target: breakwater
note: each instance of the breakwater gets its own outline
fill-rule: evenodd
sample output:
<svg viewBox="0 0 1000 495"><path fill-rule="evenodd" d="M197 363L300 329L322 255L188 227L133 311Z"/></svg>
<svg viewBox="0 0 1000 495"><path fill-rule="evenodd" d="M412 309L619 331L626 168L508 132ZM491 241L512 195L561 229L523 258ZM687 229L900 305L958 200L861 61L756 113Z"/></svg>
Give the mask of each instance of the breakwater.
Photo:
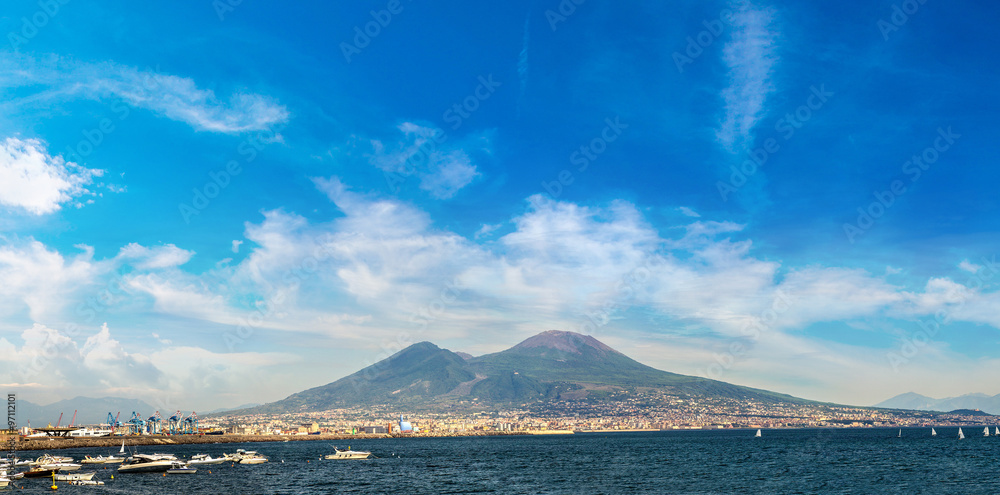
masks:
<svg viewBox="0 0 1000 495"><path fill-rule="evenodd" d="M522 435L531 434L528 432L466 431L468 432L442 433L435 432L412 434L331 434L309 435L253 435L245 434L205 435L152 435L118 436L91 438L70 438L58 437L36 438L17 438L17 451L96 447L108 447L119 448L124 440L126 446L202 444L262 442L305 441L368 439L412 437L448 437L471 436Z"/></svg>

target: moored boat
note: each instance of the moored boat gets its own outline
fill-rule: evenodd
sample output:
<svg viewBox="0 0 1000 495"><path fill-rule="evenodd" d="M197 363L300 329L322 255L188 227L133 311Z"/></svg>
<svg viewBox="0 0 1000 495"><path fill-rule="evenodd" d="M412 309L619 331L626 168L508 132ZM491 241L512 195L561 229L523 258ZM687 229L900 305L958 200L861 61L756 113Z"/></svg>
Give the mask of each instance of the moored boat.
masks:
<svg viewBox="0 0 1000 495"><path fill-rule="evenodd" d="M171 468L173 463L177 459L164 458L158 455L142 454L134 454L118 467L118 473L158 472L164 472Z"/></svg>
<svg viewBox="0 0 1000 495"><path fill-rule="evenodd" d="M73 473L65 474L54 474L54 481L72 481L91 480L97 472L90 471L92 472Z"/></svg>
<svg viewBox="0 0 1000 495"><path fill-rule="evenodd" d="M168 474L192 474L196 473L197 469L186 464L178 461L174 461L166 472Z"/></svg>
<svg viewBox="0 0 1000 495"><path fill-rule="evenodd" d="M223 457L218 458L214 458L209 455L205 454L198 454L191 457L187 464L192 465L209 465L220 464L230 459Z"/></svg>
<svg viewBox="0 0 1000 495"><path fill-rule="evenodd" d="M325 459L331 460L354 459L366 459L371 456L371 452L365 451L354 451L349 448L343 452L335 447L335 453L326 455Z"/></svg>

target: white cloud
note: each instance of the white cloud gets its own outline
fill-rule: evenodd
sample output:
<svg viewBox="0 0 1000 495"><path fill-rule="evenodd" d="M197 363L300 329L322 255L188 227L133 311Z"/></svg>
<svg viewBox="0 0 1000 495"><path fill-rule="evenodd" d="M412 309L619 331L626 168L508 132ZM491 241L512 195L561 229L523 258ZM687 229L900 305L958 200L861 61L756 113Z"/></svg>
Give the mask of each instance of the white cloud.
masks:
<svg viewBox="0 0 1000 495"><path fill-rule="evenodd" d="M958 267L963 270L974 274L978 272L982 267L982 266L971 263L969 260L965 259L959 263Z"/></svg>
<svg viewBox="0 0 1000 495"><path fill-rule="evenodd" d="M40 140L9 137L0 144L0 204L22 210L35 215L49 214L59 210L62 206L90 193L86 187L91 183L94 177L100 177L104 171L81 167L71 162L66 162L62 157L49 155L44 144ZM77 202L76 206L82 206L82 202Z"/></svg>
<svg viewBox="0 0 1000 495"><path fill-rule="evenodd" d="M27 242L0 244L0 298L0 316L18 315L23 308L27 308L29 316L35 321L46 321L57 316L60 310L76 300L75 295L89 287L114 268L111 262L93 260L93 250L85 245L82 253L68 259L56 251L50 249L40 242L32 240Z"/></svg>
<svg viewBox="0 0 1000 495"><path fill-rule="evenodd" d="M233 253L238 253L240 247L243 243L243 241L241 240L233 240L231 245L231 249Z"/></svg>
<svg viewBox="0 0 1000 495"><path fill-rule="evenodd" d="M690 217L698 218L702 216L689 207L682 206L677 209L684 215Z"/></svg>
<svg viewBox="0 0 1000 495"><path fill-rule="evenodd" d="M125 66L113 62L87 63L52 57L36 60L23 56L9 56L0 60L17 71L18 77L0 79L0 86L40 88L33 99L49 100L79 97L96 100L122 99L129 105L146 109L171 119L183 122L198 130L226 133L266 130L287 122L289 115L288 109L269 96L238 90L223 98L218 97L213 90L200 88L192 79L161 73L155 70Z"/></svg>
<svg viewBox="0 0 1000 495"><path fill-rule="evenodd" d="M484 137L472 138L457 142L449 142L449 138L442 130L407 122L400 125L398 129L403 133L403 137L395 143L386 144L379 140L372 140L373 153L369 157L369 162L387 173L387 180L392 187L398 187L410 177L415 176L420 180L419 187L437 199L449 199L481 175L468 152L478 150L489 152L490 144Z"/></svg>
<svg viewBox="0 0 1000 495"><path fill-rule="evenodd" d="M715 136L727 151L738 153L749 149L753 141L753 129L766 113L764 106L768 96L774 89L771 78L774 66L778 59L776 52L777 32L773 28L775 14L772 10L755 8L747 0L737 7L733 17L732 39L723 47L723 59L728 68L729 86L723 90L722 95L726 111Z"/></svg>
<svg viewBox="0 0 1000 495"><path fill-rule="evenodd" d="M141 270L159 269L176 267L187 263L195 253L194 252L181 249L172 244L150 248L135 243L131 243L121 249L118 256L120 259L128 260L131 265Z"/></svg>

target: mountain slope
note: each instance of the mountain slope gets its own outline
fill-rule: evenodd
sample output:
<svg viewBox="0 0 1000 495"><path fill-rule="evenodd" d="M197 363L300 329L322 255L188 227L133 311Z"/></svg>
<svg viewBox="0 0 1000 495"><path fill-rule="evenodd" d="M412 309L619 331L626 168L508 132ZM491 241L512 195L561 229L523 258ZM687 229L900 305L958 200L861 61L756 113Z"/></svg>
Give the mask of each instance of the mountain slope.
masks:
<svg viewBox="0 0 1000 495"><path fill-rule="evenodd" d="M428 341L414 344L386 359L332 383L294 394L283 400L252 409L270 412L277 411L299 411L322 410L340 406L363 405L381 403L404 403L446 394L463 383L475 380L476 376L462 357L450 351L440 348Z"/></svg>
<svg viewBox="0 0 1000 495"><path fill-rule="evenodd" d="M505 351L473 358L470 362L478 373L489 375L501 372L518 372L544 382L563 382L577 384L599 385L629 388L635 387L666 389L683 394L723 396L733 398L802 403L809 401L782 394L740 386L714 380L662 371L640 363L591 337L571 332L550 330L532 337Z"/></svg>
<svg viewBox="0 0 1000 495"><path fill-rule="evenodd" d="M247 410L230 412L225 414L303 412L372 405L396 405L410 409L433 409L477 401L480 406L490 404L520 404L550 399L581 399L598 390L603 394L616 390L647 389L677 395L696 395L768 402L805 403L809 401L778 393L745 387L708 379L661 371L638 362L591 337L571 332L547 331L530 338L505 351L477 357L466 357L426 342L415 344L382 361L334 382L294 394L283 400Z"/></svg>
<svg viewBox="0 0 1000 495"><path fill-rule="evenodd" d="M936 399L911 392L908 392L879 403L874 407L880 407L898 409L908 409L932 411L951 411L959 409L980 410L992 414L1000 414L1000 394L993 396L982 394L968 394L956 397Z"/></svg>

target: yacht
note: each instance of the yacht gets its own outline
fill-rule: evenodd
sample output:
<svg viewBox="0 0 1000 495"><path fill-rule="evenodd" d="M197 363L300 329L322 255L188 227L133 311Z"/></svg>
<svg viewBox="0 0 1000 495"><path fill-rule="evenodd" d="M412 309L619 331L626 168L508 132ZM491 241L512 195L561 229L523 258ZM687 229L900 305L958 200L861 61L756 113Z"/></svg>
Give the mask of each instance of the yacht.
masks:
<svg viewBox="0 0 1000 495"><path fill-rule="evenodd" d="M268 462L268 459L264 456L255 451L247 451L240 449L236 451L239 458L237 462L241 464L258 464Z"/></svg>
<svg viewBox="0 0 1000 495"><path fill-rule="evenodd" d="M87 456L79 462L82 464L101 464L120 463L124 461L124 457L116 457L112 455L107 457L98 455L100 456L93 457Z"/></svg>
<svg viewBox="0 0 1000 495"><path fill-rule="evenodd" d="M191 457L191 458L188 462L189 465L207 465L220 464L230 459L224 457L214 458L209 455L205 454L198 454Z"/></svg>
<svg viewBox="0 0 1000 495"><path fill-rule="evenodd" d="M331 460L348 459L366 459L371 456L371 452L365 451L354 451L349 449L344 451L339 450L335 446L335 453L326 455L325 459Z"/></svg>
<svg viewBox="0 0 1000 495"><path fill-rule="evenodd" d="M176 459L165 458L162 456L154 454L134 454L125 461L118 469L118 473L151 472L164 472L171 468Z"/></svg>
<svg viewBox="0 0 1000 495"><path fill-rule="evenodd" d="M78 473L62 474L54 474L54 481L72 481L91 480L97 472L91 471L89 472Z"/></svg>
<svg viewBox="0 0 1000 495"><path fill-rule="evenodd" d="M82 467L81 464L73 463L71 457L59 456L54 456L46 454L36 459L34 466L44 470L51 470L65 472L78 470Z"/></svg>
<svg viewBox="0 0 1000 495"><path fill-rule="evenodd" d="M197 472L197 469L186 464L182 462L176 461L172 461L170 468L165 472L168 474L193 474Z"/></svg>

